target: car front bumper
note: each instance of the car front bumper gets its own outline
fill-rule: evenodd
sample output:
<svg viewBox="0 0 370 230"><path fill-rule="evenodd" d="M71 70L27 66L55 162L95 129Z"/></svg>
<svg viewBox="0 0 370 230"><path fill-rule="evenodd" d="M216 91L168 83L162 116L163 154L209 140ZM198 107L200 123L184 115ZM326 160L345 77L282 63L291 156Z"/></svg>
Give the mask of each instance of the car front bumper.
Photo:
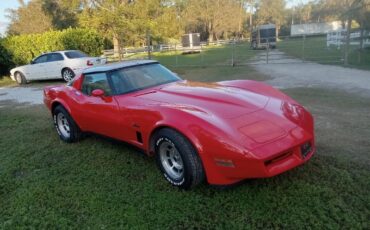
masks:
<svg viewBox="0 0 370 230"><path fill-rule="evenodd" d="M299 134L298 129L296 132L292 131L291 135L277 141L266 144L250 152L245 150L232 151L230 148L219 151L219 154L206 154L208 159L203 159L204 166L206 170L207 178L209 184L220 185L224 185L233 184L246 179L261 178L266 178L275 176L290 170L307 162L314 154L316 150L315 143L313 136L307 133L301 134L300 138L294 140Z"/></svg>

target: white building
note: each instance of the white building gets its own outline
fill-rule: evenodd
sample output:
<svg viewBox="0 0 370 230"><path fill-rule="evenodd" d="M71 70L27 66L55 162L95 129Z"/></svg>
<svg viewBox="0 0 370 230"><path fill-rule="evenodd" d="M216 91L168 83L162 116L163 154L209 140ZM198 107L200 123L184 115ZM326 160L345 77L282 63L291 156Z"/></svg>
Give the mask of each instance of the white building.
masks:
<svg viewBox="0 0 370 230"><path fill-rule="evenodd" d="M291 36L295 36L312 35L326 34L331 32L335 32L342 31L343 27L342 22L338 21L333 21L335 22L319 23L299 24L291 26Z"/></svg>

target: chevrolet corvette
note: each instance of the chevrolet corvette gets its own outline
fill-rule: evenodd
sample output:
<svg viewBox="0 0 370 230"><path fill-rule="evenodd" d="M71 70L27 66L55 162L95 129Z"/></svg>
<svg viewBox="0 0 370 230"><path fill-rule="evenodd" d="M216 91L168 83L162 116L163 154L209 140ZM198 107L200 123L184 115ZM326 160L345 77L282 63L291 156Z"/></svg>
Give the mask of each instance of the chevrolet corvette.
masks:
<svg viewBox="0 0 370 230"><path fill-rule="evenodd" d="M55 128L61 140L69 143L78 141L83 133L94 133L123 141L142 149L147 155L155 157L159 168L165 179L173 185L185 189L191 188L205 181L213 185L228 185L250 178L263 178L270 177L283 173L307 162L315 152L314 125L312 115L302 106L294 100L280 91L262 82L243 80L224 81L213 83L193 82L184 80L157 62L149 60L143 61L130 61L94 67L85 70L66 85L44 87L44 103L51 112Z"/></svg>

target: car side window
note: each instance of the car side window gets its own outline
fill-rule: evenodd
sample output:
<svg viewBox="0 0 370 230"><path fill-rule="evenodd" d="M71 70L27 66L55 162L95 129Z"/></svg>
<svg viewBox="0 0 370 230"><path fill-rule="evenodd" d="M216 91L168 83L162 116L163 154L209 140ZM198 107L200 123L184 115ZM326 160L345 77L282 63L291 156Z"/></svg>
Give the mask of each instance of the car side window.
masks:
<svg viewBox="0 0 370 230"><path fill-rule="evenodd" d="M59 53L53 53L46 55L48 56L47 59L48 62L60 61L64 60L63 56Z"/></svg>
<svg viewBox="0 0 370 230"><path fill-rule="evenodd" d="M102 89L105 93L106 96L108 96L112 95L112 91L110 86L108 80L106 73L96 73L92 74L89 74L85 75L83 81L81 91L86 95L91 96L93 90L98 89Z"/></svg>
<svg viewBox="0 0 370 230"><path fill-rule="evenodd" d="M47 62L47 55L44 55L37 57L34 61L35 64L39 64L42 63Z"/></svg>

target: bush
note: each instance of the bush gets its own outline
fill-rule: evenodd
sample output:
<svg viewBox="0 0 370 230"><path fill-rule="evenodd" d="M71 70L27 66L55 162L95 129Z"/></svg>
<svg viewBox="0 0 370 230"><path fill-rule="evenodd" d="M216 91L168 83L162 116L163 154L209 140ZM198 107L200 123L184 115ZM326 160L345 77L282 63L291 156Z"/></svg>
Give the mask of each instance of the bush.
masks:
<svg viewBox="0 0 370 230"><path fill-rule="evenodd" d="M34 34L15 36L11 36L0 40L1 57L0 58L1 64L6 63L5 69L7 69L13 65L20 65L27 64L35 57L45 52L64 50L77 49L93 56L99 56L104 46L104 38L95 31L90 29L74 28L76 29L71 28L61 31L51 31L40 34ZM4 55L2 54L4 49Z"/></svg>
<svg viewBox="0 0 370 230"><path fill-rule="evenodd" d="M11 67L13 67L13 63L11 61L12 57L10 53L6 50L4 46L2 45L3 39L0 38L0 76L4 75L8 73Z"/></svg>

